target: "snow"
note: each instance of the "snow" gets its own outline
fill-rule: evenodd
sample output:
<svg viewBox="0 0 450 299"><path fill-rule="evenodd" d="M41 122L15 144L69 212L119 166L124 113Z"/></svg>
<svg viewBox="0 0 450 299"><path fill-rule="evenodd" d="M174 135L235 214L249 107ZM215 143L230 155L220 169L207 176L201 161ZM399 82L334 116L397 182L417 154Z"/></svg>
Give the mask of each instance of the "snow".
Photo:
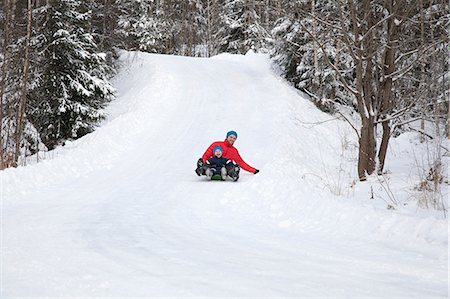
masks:
<svg viewBox="0 0 450 299"><path fill-rule="evenodd" d="M95 132L48 153L47 159L38 163L1 172L1 298L34 297L74 298L81 297L178 297L244 297L413 298L446 298L448 294L448 223L442 212L419 209L407 200L414 174L411 164L411 147L422 154L420 145L411 143L411 135L392 142L386 166L391 174L384 177L389 183L370 177L367 183L357 183L355 154L357 142L354 131L345 123L321 112L272 71L267 56L250 53L244 56L224 54L209 59L130 53L123 53L124 68L114 80L119 96L107 109L109 117ZM243 172L238 182L207 182L194 174L195 162L212 141L223 140L230 129L239 133L236 145L246 162L262 171L256 175ZM393 211L385 208L390 199L383 186L391 188L400 204ZM376 198L370 200L372 188Z"/></svg>

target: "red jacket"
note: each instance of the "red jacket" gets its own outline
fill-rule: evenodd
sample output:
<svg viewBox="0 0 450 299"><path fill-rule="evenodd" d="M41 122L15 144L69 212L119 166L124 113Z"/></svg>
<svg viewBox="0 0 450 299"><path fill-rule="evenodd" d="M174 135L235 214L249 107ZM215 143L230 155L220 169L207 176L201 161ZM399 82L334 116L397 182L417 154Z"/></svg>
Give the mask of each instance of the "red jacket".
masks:
<svg viewBox="0 0 450 299"><path fill-rule="evenodd" d="M204 162L210 158L214 156L214 155L213 151L214 147L219 146L222 148L223 152L223 157L234 161L243 169L249 172L250 172L254 173L256 169L247 164L242 158L239 153L238 150L225 139L225 141L221 141L213 142L208 148L205 152L202 157Z"/></svg>

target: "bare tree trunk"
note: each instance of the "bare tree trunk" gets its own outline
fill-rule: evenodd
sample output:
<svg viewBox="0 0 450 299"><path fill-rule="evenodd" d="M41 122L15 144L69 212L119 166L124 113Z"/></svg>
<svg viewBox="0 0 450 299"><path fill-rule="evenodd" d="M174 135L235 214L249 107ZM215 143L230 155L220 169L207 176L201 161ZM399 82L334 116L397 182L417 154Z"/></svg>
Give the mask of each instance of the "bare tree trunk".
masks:
<svg viewBox="0 0 450 299"><path fill-rule="evenodd" d="M7 75L8 64L9 60L9 48L10 40L11 16L12 12L9 10L11 9L9 0L5 0L4 7L5 16L4 31L3 59L1 79L0 82L0 170L5 168L4 158L3 137L4 132L3 129L3 121L4 117L3 104L3 100L5 88L5 83Z"/></svg>
<svg viewBox="0 0 450 299"><path fill-rule="evenodd" d="M108 13L110 12L109 7L109 2L108 0L104 0L104 10L102 22L102 34L100 42L100 49L105 49L105 38L107 34L107 23Z"/></svg>
<svg viewBox="0 0 450 299"><path fill-rule="evenodd" d="M314 66L314 74L313 78L314 78L313 82L314 90L318 91L320 100L322 100L323 96L322 88L319 87L322 85L322 82L318 82L317 78L320 78L320 81L322 81L322 76L316 76L316 73L317 75L319 70L318 55L318 51L317 46L318 45L314 44L313 54ZM317 36L317 22L315 19L316 14L315 11L315 0L312 0L311 5L311 13L313 17L312 21L313 25L313 34Z"/></svg>
<svg viewBox="0 0 450 299"><path fill-rule="evenodd" d="M353 1L349 1L351 19L353 30L354 40L353 42L356 50L354 53L354 58L356 66L356 95L358 106L358 108L362 123L361 132L359 140L358 167L358 175L360 180L362 181L366 180L366 175L372 174L375 169L375 151L376 145L374 133L374 115L371 96L371 87L366 87L371 85L371 75L363 77L364 67L364 61L367 50L362 48L360 37L361 33L361 25L358 21L357 11ZM371 12L366 10L369 8L369 0L365 0L366 2L364 15Z"/></svg>
<svg viewBox="0 0 450 299"><path fill-rule="evenodd" d="M425 88L424 83L425 77L424 79L425 69L425 64L422 57L421 62L421 80L420 84L422 85L421 91L419 91L421 98L420 98L422 106L421 112L420 127L421 132L425 132L425 111L426 103L424 93ZM423 0L420 0L418 4L419 6L420 12L420 16L421 38L421 44L423 48L425 43L424 32L424 17ZM420 141L421 143L425 142L425 136L424 134L420 134Z"/></svg>
<svg viewBox="0 0 450 299"><path fill-rule="evenodd" d="M277 2L277 18L279 18L283 16L282 3L282 2L283 1L279 0Z"/></svg>
<svg viewBox="0 0 450 299"><path fill-rule="evenodd" d="M447 122L446 126L447 134L447 139L450 139L450 108L450 104L448 105L449 107L446 109L448 109L447 112ZM444 79L443 81L445 82Z"/></svg>
<svg viewBox="0 0 450 299"><path fill-rule="evenodd" d="M383 170L389 141L391 133L390 120L387 120L388 116L392 109L392 90L393 80L391 75L395 70L395 58L398 45L397 37L398 35L398 27L401 23L395 24L396 17L387 19L387 44L385 49L383 66L384 70L383 81L383 89L381 111L381 115L383 132L382 139L378 155L379 163L378 173L381 174ZM403 1L385 0L385 4L390 14L394 12L394 10L398 12Z"/></svg>
<svg viewBox="0 0 450 299"><path fill-rule="evenodd" d="M367 23L367 31L364 33L368 36L364 39L363 46L363 52L361 57L364 57L365 63L365 72L363 80L363 87L365 104L369 111L368 136L368 148L369 152L367 173L370 174L375 170L376 166L375 156L376 152L376 143L375 132L376 126L375 122L376 118L376 108L374 105L374 95L373 84L374 80L373 63L374 50L373 33L368 31L372 27L373 23L371 5L371 0L364 0L364 17Z"/></svg>
<svg viewBox="0 0 450 299"><path fill-rule="evenodd" d="M373 118L363 118L363 123L361 129L361 135L359 139L358 165L358 176L361 181L365 181L368 175L372 174L375 168L374 153L374 149L375 143L373 125Z"/></svg>
<svg viewBox="0 0 450 299"><path fill-rule="evenodd" d="M434 99L433 101L435 128L435 133L436 137L435 146L436 155L433 167L434 167L435 175L433 179L434 183L434 192L435 196L433 204L434 204L435 208L441 208L445 211L445 206L443 200L440 199L440 186L442 182L442 148L441 150L442 143L442 139L440 125L440 107L438 97L435 93L430 96ZM434 26L432 22L430 28L431 39L434 39ZM433 5L433 1L431 0L429 2L430 11Z"/></svg>
<svg viewBox="0 0 450 299"><path fill-rule="evenodd" d="M15 18L15 13L17 2L17 0L8 0L5 3L6 12L4 12L8 14L8 20L5 24L5 33L4 48L5 54L4 59L4 63L2 66L2 70L1 95L0 97L2 114L1 121L0 139L2 139L0 146L3 152L1 156L3 161L3 168L9 167L13 166L13 157L12 153L8 153L8 147L10 136L10 131L11 122L8 122L8 128L3 128L3 122L4 118L12 115L10 106L8 102L4 100L4 95L6 87L6 84L10 69L10 65L15 65L13 59L10 47L13 39L13 33ZM7 150L5 154L3 144L6 145L5 149ZM1 134L5 131L5 135Z"/></svg>
<svg viewBox="0 0 450 299"><path fill-rule="evenodd" d="M46 2L46 6L48 7L52 6L51 5L50 1L52 0L45 0ZM47 11L46 16L46 22L48 22L50 17L50 15Z"/></svg>
<svg viewBox="0 0 450 299"><path fill-rule="evenodd" d="M25 110L26 104L27 86L29 70L29 66L30 58L29 60L30 48L30 43L32 27L32 0L28 0L28 10L27 33L25 47L25 53L24 62L23 75L21 85L21 93L19 101L19 105L17 113L16 137L15 150L15 155L14 160L17 166L17 164L20 152L20 144L22 140L24 126Z"/></svg>
<svg viewBox="0 0 450 299"><path fill-rule="evenodd" d="M264 5L260 5L261 11L261 15L263 16L262 20L263 24L263 27L267 29L268 28L270 27L270 14L269 12L271 9L270 1L269 0L265 0L267 1L264 1Z"/></svg>
<svg viewBox="0 0 450 299"><path fill-rule="evenodd" d="M187 54L188 40L188 23L186 17L187 9L189 9L189 5L185 2L182 2L181 7L182 5L181 12L181 16L179 16L181 19L181 28L180 37L178 41L178 46L174 46L179 49L181 51L180 55L185 56L189 55Z"/></svg>
<svg viewBox="0 0 450 299"><path fill-rule="evenodd" d="M194 14L193 12L198 8L194 5L188 5L189 9L192 10L190 15L191 17L188 23L188 27L187 25L188 31L188 41L187 45L188 49L188 56L195 56L194 41L194 33L195 19Z"/></svg>
<svg viewBox="0 0 450 299"><path fill-rule="evenodd" d="M207 57L209 57L211 56L212 48L212 43L211 24L211 20L212 22L211 15L211 0L207 0L207 14L206 18L207 24Z"/></svg>
<svg viewBox="0 0 450 299"><path fill-rule="evenodd" d="M313 34L316 35L317 35L317 23L315 19L315 0L312 0L311 5L311 13L313 17L313 21L312 19L313 25ZM315 44L314 49L314 71L317 72L318 70L318 58L317 51L317 47Z"/></svg>
<svg viewBox="0 0 450 299"><path fill-rule="evenodd" d="M374 133L374 116L371 112L367 102L370 101L370 98L366 98L366 95L363 96L362 92L357 95L358 108L362 123L359 141L358 166L358 175L360 180L363 181L367 179L366 175L372 174L375 169L375 151L376 145ZM358 63L356 72L357 74L357 89L362 91L362 63Z"/></svg>

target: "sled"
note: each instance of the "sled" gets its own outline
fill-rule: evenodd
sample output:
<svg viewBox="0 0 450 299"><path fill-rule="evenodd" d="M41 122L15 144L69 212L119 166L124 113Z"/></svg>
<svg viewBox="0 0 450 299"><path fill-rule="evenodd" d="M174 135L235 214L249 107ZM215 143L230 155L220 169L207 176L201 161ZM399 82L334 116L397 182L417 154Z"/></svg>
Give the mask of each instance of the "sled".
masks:
<svg viewBox="0 0 450 299"><path fill-rule="evenodd" d="M211 179L211 180L220 181L226 181L224 180L223 180L220 174L216 174L212 176Z"/></svg>

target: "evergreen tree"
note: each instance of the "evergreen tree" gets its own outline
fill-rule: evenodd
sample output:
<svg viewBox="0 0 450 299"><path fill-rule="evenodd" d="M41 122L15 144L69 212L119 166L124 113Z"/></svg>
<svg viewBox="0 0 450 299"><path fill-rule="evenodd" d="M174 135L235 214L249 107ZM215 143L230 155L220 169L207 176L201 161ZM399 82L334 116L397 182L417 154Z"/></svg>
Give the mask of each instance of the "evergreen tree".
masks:
<svg viewBox="0 0 450 299"><path fill-rule="evenodd" d="M295 85L299 89L310 95L313 102L321 109L328 112L333 112L337 109L336 104L342 104L352 106L356 106L354 99L342 86L334 71L327 62L327 58L333 61L342 69L346 70L343 74L347 80L352 81L353 74L350 56L343 52L338 39L333 37L340 33L335 29L326 28L314 17L323 17L332 14L337 10L332 1L304 1L293 3L286 3L286 8L290 13L278 19L272 31L274 39L271 52L272 57L281 70L283 76ZM321 50L312 36L305 31L304 27L314 34L316 39L325 45L326 53Z"/></svg>
<svg viewBox="0 0 450 299"><path fill-rule="evenodd" d="M90 20L90 15L80 0L54 0L45 9L45 20L40 38L41 42L39 52L41 56L39 63L41 75L39 80L31 92L31 97L35 105L30 114L33 122L38 129L45 144L50 148L67 139L80 137L92 131L97 123L103 118L102 108L112 99L114 90L106 78L111 71L106 63L104 54L97 52L97 46L92 35L86 31L86 26Z"/></svg>
<svg viewBox="0 0 450 299"><path fill-rule="evenodd" d="M219 52L224 52L245 54L249 50L251 49L257 52L266 52L269 37L269 33L264 29L260 23L260 17L257 13L255 7L255 1L247 0L226 0L224 2L220 16L221 24L221 28L216 35L219 40Z"/></svg>
<svg viewBox="0 0 450 299"><path fill-rule="evenodd" d="M156 2L152 0L116 0L115 5L120 10L118 19L119 33L125 40L125 47L129 50L138 50L147 52L162 53L167 53L167 42L170 37L170 21L167 17L163 6L160 2Z"/></svg>

